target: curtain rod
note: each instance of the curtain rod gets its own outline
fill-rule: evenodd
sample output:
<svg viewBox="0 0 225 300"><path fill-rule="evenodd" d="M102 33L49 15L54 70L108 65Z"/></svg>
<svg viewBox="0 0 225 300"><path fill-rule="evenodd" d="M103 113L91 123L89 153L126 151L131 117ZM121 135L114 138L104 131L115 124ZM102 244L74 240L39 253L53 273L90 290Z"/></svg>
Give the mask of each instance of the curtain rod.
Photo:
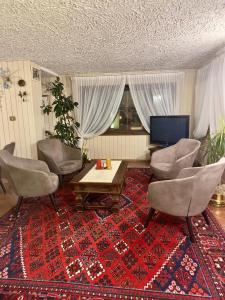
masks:
<svg viewBox="0 0 225 300"><path fill-rule="evenodd" d="M128 72L120 72L110 73L102 72L104 73L99 72L93 73L86 73L68 74L63 75L61 76L76 77L87 77L104 76L111 76L132 75L149 74L167 73L177 73L191 71L196 71L196 69L183 69L179 70L166 70L150 71L146 71Z"/></svg>
<svg viewBox="0 0 225 300"><path fill-rule="evenodd" d="M53 71L47 68L40 66L40 70L44 71L45 72L54 76L57 76L58 78L59 75Z"/></svg>

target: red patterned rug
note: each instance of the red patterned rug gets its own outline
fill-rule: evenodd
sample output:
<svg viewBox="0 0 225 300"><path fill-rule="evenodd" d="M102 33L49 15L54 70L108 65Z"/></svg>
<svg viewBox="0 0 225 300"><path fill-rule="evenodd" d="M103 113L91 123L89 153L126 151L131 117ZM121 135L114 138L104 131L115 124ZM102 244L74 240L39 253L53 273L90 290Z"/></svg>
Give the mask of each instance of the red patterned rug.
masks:
<svg viewBox="0 0 225 300"><path fill-rule="evenodd" d="M158 212L146 230L143 226L149 207L146 194L150 176L148 169L128 169L127 174L127 184L121 199L121 208L119 213L109 213L103 210L96 211L75 212L73 207L74 203L74 197L69 185L58 192L58 205L60 209L58 213L54 211L48 198L25 200L14 226L13 210L0 219L0 230L2 241L0 252L0 289L1 299L71 299L77 300L102 299L225 299L225 253L224 248L225 236L223 231L211 213L209 215L211 226L207 226L201 216L194 218L193 222L197 242L192 245L186 235L186 225L183 219L171 217ZM89 200L110 201L110 197L100 197L96 195Z"/></svg>

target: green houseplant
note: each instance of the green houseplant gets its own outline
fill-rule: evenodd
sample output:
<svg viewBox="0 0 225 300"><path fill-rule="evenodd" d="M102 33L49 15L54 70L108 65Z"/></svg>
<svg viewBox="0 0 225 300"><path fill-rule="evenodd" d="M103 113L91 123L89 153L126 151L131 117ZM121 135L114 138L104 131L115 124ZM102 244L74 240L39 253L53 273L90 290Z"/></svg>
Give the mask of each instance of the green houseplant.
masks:
<svg viewBox="0 0 225 300"><path fill-rule="evenodd" d="M206 153L207 157L207 163L209 164L217 162L218 160L224 156L225 152L225 124L224 120L222 121L221 122L221 126L219 130L214 134L210 135L211 134L208 134L207 145L207 149Z"/></svg>
<svg viewBox="0 0 225 300"><path fill-rule="evenodd" d="M78 129L80 125L74 118L74 108L78 106L78 102L73 101L72 96L65 96L64 91L64 86L59 77L57 77L55 81L50 83L50 89L51 93L54 98L53 104L43 104L41 107L43 113L49 115L53 111L57 120L56 124L54 128L54 133L47 133L59 139L63 142L69 146L73 147L77 147L77 144L79 139L76 135L76 129Z"/></svg>

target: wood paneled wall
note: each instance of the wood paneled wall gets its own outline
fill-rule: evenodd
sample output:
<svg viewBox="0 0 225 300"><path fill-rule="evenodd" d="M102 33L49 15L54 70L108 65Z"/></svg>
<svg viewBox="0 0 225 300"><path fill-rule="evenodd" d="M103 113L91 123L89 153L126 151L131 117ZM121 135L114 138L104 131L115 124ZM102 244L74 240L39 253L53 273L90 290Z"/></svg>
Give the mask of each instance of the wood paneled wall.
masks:
<svg viewBox="0 0 225 300"><path fill-rule="evenodd" d="M41 109L42 101L42 96L41 77L40 80L39 80L31 78L32 86L32 94L34 113L34 117L36 132L36 141L40 140L45 138L45 129L44 116ZM31 69L34 68L38 69L41 67L33 63L31 63ZM31 72L31 76L32 78L32 74Z"/></svg>
<svg viewBox="0 0 225 300"><path fill-rule="evenodd" d="M15 154L22 157L36 157L36 132L34 116L34 111L32 93L31 72L30 65L30 61L10 61L8 62L0 62L0 68L4 69L9 69L10 73L10 77L12 81L12 85L10 89L3 89L3 94L1 102L2 106L0 109L0 148L3 148L5 144L15 141L16 143ZM26 101L22 101L21 97L18 96L19 91L27 91L27 96ZM25 87L19 87L17 83L19 79L23 79L27 82ZM10 116L15 116L15 121L10 121Z"/></svg>
<svg viewBox="0 0 225 300"><path fill-rule="evenodd" d="M90 139L85 142L84 147L88 148L88 156L92 159L104 158L117 159L141 160L149 160L149 152L148 148L149 144L149 135L130 135L128 136L101 136Z"/></svg>

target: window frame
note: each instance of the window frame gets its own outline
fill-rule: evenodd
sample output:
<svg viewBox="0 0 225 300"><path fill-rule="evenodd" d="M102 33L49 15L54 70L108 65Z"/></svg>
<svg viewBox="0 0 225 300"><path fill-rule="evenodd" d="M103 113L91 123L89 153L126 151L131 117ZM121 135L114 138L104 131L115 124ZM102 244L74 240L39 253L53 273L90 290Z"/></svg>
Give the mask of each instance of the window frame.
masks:
<svg viewBox="0 0 225 300"><path fill-rule="evenodd" d="M149 135L149 134L145 129L139 130L123 130L118 129L114 130L113 129L109 129L104 133L103 132L102 136L115 136L119 135L117 136L124 135Z"/></svg>

